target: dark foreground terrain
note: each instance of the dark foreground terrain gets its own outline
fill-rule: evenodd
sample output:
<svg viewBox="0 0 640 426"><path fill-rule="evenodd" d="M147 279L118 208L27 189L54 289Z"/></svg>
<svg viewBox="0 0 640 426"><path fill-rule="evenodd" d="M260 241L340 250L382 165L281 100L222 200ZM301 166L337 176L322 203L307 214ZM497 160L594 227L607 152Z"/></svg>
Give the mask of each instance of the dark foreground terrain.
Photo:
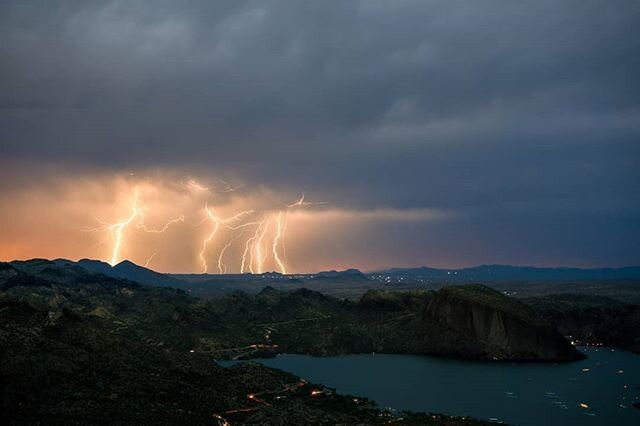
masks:
<svg viewBox="0 0 640 426"><path fill-rule="evenodd" d="M244 364L225 369L215 364L214 359L248 358L286 352L320 355L373 352L431 354L462 357L518 360L571 361L581 356L560 333L529 306L482 286L449 287L438 291L392 292L370 291L357 302L336 299L305 289L285 293L268 287L255 296L237 292L223 298L202 300L175 289L153 287L96 273L72 263L36 260L0 264L0 373L1 417L9 424L262 424L382 424L392 421L404 424L475 424L475 420L406 413L394 418L361 398L339 395L319 385L309 384L292 375L255 364Z"/></svg>
<svg viewBox="0 0 640 426"><path fill-rule="evenodd" d="M369 291L376 290L380 295L395 292L428 295L445 287L482 282L486 286L518 300L532 307L537 315L553 325L565 336L569 336L577 344L608 345L640 354L640 268L611 268L589 269L565 268L538 268L490 265L458 270L443 270L430 268L398 269L366 274L354 269L339 272L331 271L314 274L283 275L279 273L214 275L209 274L173 275L159 273L126 260L114 266L100 261L84 259L76 263L95 272L155 286L179 288L192 295L204 298L221 298L238 291L255 295L268 286L286 292L307 288L329 296L358 301ZM58 263L70 263L58 259Z"/></svg>
<svg viewBox="0 0 640 426"><path fill-rule="evenodd" d="M530 306L542 317L556 326L563 335L570 336L576 344L614 347L640 354L640 305L627 303L607 297L577 294L559 294L542 297L527 298L522 301Z"/></svg>
<svg viewBox="0 0 640 426"><path fill-rule="evenodd" d="M448 425L481 424L474 420L439 415L403 413L399 417L380 410L364 399L335 394L332 390L308 383L293 375L254 364L243 364L228 368L218 367L210 353L191 349L201 342L210 342L237 334L216 308L173 289L149 287L92 273L74 265L58 265L44 261L21 263L18 268L6 263L0 265L0 371L1 419L4 424L359 424L439 424Z"/></svg>

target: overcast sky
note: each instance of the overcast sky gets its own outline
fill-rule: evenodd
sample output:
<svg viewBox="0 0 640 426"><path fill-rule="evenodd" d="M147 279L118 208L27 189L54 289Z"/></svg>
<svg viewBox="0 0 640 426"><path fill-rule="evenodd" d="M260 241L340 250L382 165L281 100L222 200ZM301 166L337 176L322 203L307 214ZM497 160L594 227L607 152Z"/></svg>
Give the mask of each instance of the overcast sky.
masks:
<svg viewBox="0 0 640 426"><path fill-rule="evenodd" d="M461 266L482 263L598 266L640 264L640 4L637 0L439 1L173 1L1 1L0 6L0 181L0 259L57 254L54 241L41 251L42 240L62 237L23 234L36 221L58 223L55 201L47 209L36 195L45 192L66 200L61 181L84 182L125 175L197 177L202 182L235 182L250 194L282 194L283 199L301 194L325 202L324 219L329 208L372 223L364 228L312 238L298 257L298 270L353 266L365 269L408 265ZM172 264L168 258L160 269L189 270L188 263ZM80 244L58 255L83 258ZM372 212L392 212L391 217Z"/></svg>

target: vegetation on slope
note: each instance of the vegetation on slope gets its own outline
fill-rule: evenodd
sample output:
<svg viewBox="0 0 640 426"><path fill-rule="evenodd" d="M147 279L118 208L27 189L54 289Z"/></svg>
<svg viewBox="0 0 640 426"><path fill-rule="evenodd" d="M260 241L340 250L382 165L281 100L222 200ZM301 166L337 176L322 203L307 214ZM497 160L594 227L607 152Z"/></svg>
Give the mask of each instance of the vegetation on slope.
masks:
<svg viewBox="0 0 640 426"><path fill-rule="evenodd" d="M624 303L607 297L575 294L559 294L542 297L523 299L523 301L529 305L542 317L554 325L565 335L570 335L578 343L587 344L613 346L640 354L640 306Z"/></svg>
<svg viewBox="0 0 640 426"><path fill-rule="evenodd" d="M190 349L214 341L219 345L237 344L255 337L247 324L266 319L291 320L282 313L268 313L269 306L290 305L292 315L316 314L317 310L334 309L342 303L313 293L298 293L289 298L267 291L255 300L235 293L225 306L203 302L174 289L149 287L89 272L81 268L39 261L14 265L0 264L0 393L0 419L5 424L240 424L380 424L390 421L390 414L380 411L365 399L339 395L321 386L308 383L292 375L255 364L245 364L226 369L216 365L210 352ZM401 424L477 424L474 420L452 418L440 415L409 414L393 420ZM243 325L234 327L232 322L245 317ZM250 309L266 302L266 309ZM317 302L307 307L300 300Z"/></svg>

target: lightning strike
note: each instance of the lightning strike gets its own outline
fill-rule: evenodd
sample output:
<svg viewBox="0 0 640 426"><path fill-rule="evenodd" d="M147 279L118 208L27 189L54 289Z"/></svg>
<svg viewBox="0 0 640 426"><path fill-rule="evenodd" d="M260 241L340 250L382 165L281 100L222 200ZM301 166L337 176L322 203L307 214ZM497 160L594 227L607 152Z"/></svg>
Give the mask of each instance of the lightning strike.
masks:
<svg viewBox="0 0 640 426"><path fill-rule="evenodd" d="M223 263L223 257L225 252L232 244L234 240L235 239L232 239L226 244L220 252L218 259L218 265L219 273L221 274L225 274L227 269L227 265Z"/></svg>
<svg viewBox="0 0 640 426"><path fill-rule="evenodd" d="M306 201L304 192L297 201L275 210L265 211L260 219L244 219L253 214L255 210L245 210L227 218L220 217L205 203L203 220L194 226L199 226L208 221L212 223L212 228L203 238L198 256L202 269L202 273L207 273L209 269L207 251L217 235L223 231L229 236L217 255L217 268L220 274L226 274L229 266L223 259L236 241L242 237L247 227L256 227L245 241L240 264L240 273L263 273L266 266L272 265L283 274L287 273L287 256L285 238L290 210L313 205L327 204L323 202ZM181 214L157 228L150 227L145 224L145 215L147 208L140 200L138 189L136 187L128 216L116 223L109 223L96 219L100 223L100 227L82 229L88 232L108 232L113 243L110 255L110 264L114 265L121 260L121 253L125 248L125 235L128 229L153 234L165 233L172 225L185 222L185 215ZM203 186L193 179L183 184L194 191L211 191L211 188ZM146 259L143 266L147 267L157 255L158 250ZM236 189L221 179L225 188L224 192L230 192Z"/></svg>
<svg viewBox="0 0 640 426"><path fill-rule="evenodd" d="M255 243L258 239L262 228L268 219L266 217L261 221L257 223L258 225L254 233L254 235L245 242L245 249L243 253L242 258L240 272L245 273L247 266L250 273L254 273L253 265L254 261L253 254L255 250Z"/></svg>
<svg viewBox="0 0 640 426"><path fill-rule="evenodd" d="M242 231L235 237L230 240L223 248L219 254L218 261L218 268L221 273L226 273L227 267L222 261L225 252L232 244L236 240L244 233L244 228L251 226L257 225L261 225L262 221L256 221L252 222L248 222L237 225L227 225L224 227L230 230L235 230L242 229ZM241 266L241 273L243 272L246 255L247 248L245 246L245 253L243 256L243 262Z"/></svg>
<svg viewBox="0 0 640 426"><path fill-rule="evenodd" d="M242 235L241 231L237 236L229 240L229 241L223 248L220 252L219 254L218 261L218 268L220 273L222 274L226 274L227 270L227 266L223 261L224 253L225 255L226 250L230 248L233 243L234 242Z"/></svg>
<svg viewBox="0 0 640 426"><path fill-rule="evenodd" d="M263 273L263 264L266 257L262 257L262 245L269 226L269 222L270 218L265 221L263 229L259 236L255 241L254 247L256 255L257 273Z"/></svg>
<svg viewBox="0 0 640 426"><path fill-rule="evenodd" d="M282 222L282 211L279 211L276 220L276 234L273 240L272 249L274 259L283 274L286 274L286 269L283 263L278 254L277 246L279 242L283 236L283 232L284 230Z"/></svg>
<svg viewBox="0 0 640 426"><path fill-rule="evenodd" d="M176 218L169 221L161 228L159 229L151 229L147 228L143 221L144 217L145 216L142 216L142 220L137 224L137 228L141 229L145 232L150 233L163 233L173 224L177 223L184 222L185 218L182 214Z"/></svg>
<svg viewBox="0 0 640 426"><path fill-rule="evenodd" d="M290 208L299 206L303 205L305 196L304 193L300 196L302 197L297 201L291 204L287 205L288 208Z"/></svg>
<svg viewBox="0 0 640 426"><path fill-rule="evenodd" d="M203 273L207 273L208 265L205 257L205 253L208 245L213 239L218 230L220 224L218 219L211 212L207 206L204 206L208 217L214 222L214 226L212 230L208 236L203 240L202 244L202 248L199 254L200 259L203 267Z"/></svg>
<svg viewBox="0 0 640 426"><path fill-rule="evenodd" d="M298 201L295 202L286 206L288 208L300 207L302 206L321 205L326 204L326 202L311 202L305 201L305 197L304 193L303 193Z"/></svg>
<svg viewBox="0 0 640 426"><path fill-rule="evenodd" d="M144 222L146 206L141 205L138 189L134 191L133 202L131 206L131 213L127 218L115 223L108 223L98 218L95 220L103 226L97 227L87 227L82 230L95 233L102 232L106 232L110 233L113 244L111 251L110 265L115 265L120 259L120 254L124 247L124 234L127 228L135 223L135 229L148 233L164 233L172 225L180 222L184 222L185 218L182 214L176 218L169 221L162 227L158 229L151 229L146 226ZM156 253L154 253L151 257L147 259L145 266L149 263ZM108 238L98 243L98 245L106 243Z"/></svg>
<svg viewBox="0 0 640 426"><path fill-rule="evenodd" d="M203 267L203 273L207 273L208 269L208 264L205 255L208 246L217 233L221 225L233 229L239 229L228 225L227 224L238 220L244 216L251 214L254 210L249 210L243 211L227 219L222 219L214 214L212 210L205 203L205 211L208 219L214 223L214 227L207 237L202 241L202 248L199 254L200 261Z"/></svg>
<svg viewBox="0 0 640 426"><path fill-rule="evenodd" d="M134 199L132 207L132 212L128 218L120 222L111 225L107 228L114 234L114 245L110 262L112 266L116 264L118 260L122 241L123 232L129 224L137 218L142 216L143 212L138 206L138 193L136 189L134 196Z"/></svg>
<svg viewBox="0 0 640 426"><path fill-rule="evenodd" d="M153 258L155 257L158 252L156 251L147 259L144 265L145 268L148 267Z"/></svg>

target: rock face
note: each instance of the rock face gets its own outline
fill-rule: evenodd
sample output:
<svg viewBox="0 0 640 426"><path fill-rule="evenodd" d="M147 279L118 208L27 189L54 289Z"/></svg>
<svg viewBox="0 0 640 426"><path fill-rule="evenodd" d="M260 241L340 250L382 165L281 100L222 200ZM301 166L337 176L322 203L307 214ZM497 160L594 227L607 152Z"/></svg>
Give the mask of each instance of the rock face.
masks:
<svg viewBox="0 0 640 426"><path fill-rule="evenodd" d="M535 315L533 310L516 300L507 297L496 291L484 286L475 285L462 287L448 287L437 292L425 307L423 319L436 324L442 328L444 333L459 341L460 356L517 360L556 361L578 360L584 357L553 327Z"/></svg>

